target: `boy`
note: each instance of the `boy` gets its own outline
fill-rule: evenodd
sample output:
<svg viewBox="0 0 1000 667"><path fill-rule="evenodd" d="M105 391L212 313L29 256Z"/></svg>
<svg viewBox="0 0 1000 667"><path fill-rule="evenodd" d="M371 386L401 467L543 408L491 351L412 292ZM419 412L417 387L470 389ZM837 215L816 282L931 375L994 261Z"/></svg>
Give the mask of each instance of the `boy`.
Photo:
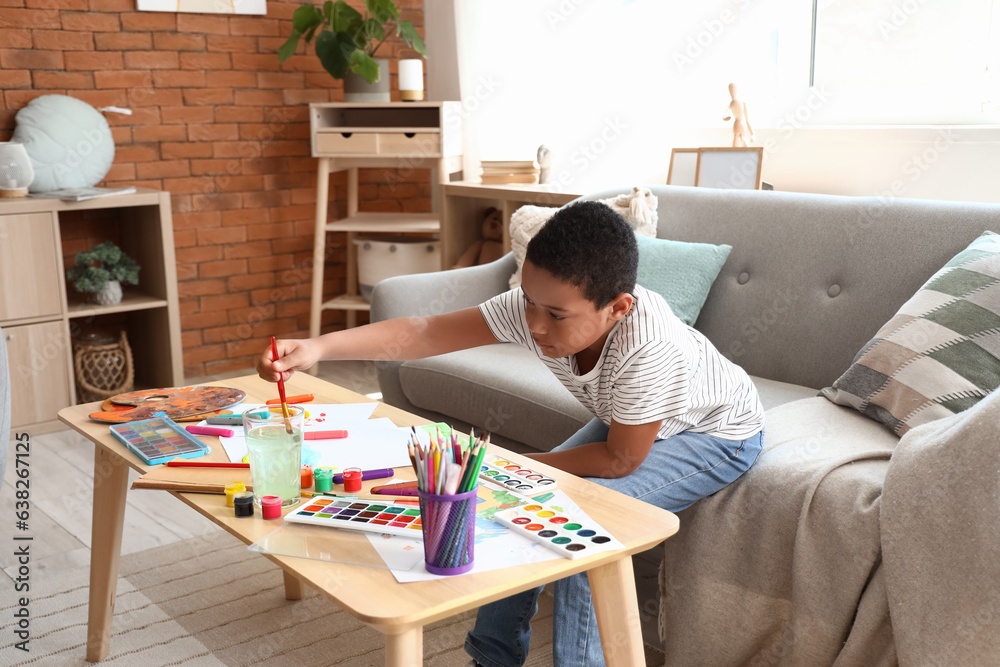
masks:
<svg viewBox="0 0 1000 667"><path fill-rule="evenodd" d="M671 511L678 511L732 483L754 463L761 448L763 409L749 375L720 355L706 338L674 316L661 296L635 285L638 255L634 233L617 213L598 202L581 202L559 210L529 243L520 288L499 295L477 307L423 319L421 328L408 318L389 320L312 339L278 342L280 360L273 363L267 350L258 363L259 376L273 382L324 359L385 359L384 350L401 350L393 359L414 359L502 341L530 348L595 418L553 451L530 457ZM483 606L465 645L475 664L487 667L518 667L526 660L530 638L530 620L537 609L538 588ZM603 656L586 574L580 573L555 583L553 652L556 665L571 667L603 665Z"/></svg>

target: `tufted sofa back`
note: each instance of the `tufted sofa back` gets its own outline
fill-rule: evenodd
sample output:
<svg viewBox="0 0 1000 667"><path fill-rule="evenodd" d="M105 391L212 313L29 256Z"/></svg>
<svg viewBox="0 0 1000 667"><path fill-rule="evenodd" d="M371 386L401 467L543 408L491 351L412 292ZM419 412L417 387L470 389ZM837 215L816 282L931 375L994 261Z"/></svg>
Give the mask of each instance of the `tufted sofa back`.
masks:
<svg viewBox="0 0 1000 667"><path fill-rule="evenodd" d="M849 366L857 352L918 288L951 258L985 230L1000 232L1000 205L875 198L863 198L764 191L746 191L670 186L648 186L658 199L658 236L679 241L730 244L733 248L695 325L728 357L742 366L752 375L817 388L830 385ZM582 199L603 199L630 191L630 187L592 194Z"/></svg>

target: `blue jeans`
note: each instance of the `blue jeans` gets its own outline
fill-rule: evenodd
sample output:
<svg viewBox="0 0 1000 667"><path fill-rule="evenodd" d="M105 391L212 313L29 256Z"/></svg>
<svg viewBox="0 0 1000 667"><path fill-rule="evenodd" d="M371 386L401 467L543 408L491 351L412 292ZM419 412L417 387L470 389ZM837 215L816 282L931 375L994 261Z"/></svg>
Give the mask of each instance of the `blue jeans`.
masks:
<svg viewBox="0 0 1000 667"><path fill-rule="evenodd" d="M740 477L756 461L761 449L762 431L743 442L726 440L691 432L683 432L667 439L655 441L647 457L635 472L622 478L587 478L598 484L673 512L685 509L695 502L720 490ZM479 609L475 625L466 638L465 651L484 667L520 667L526 661L531 635L530 620L536 612L541 586L483 606ZM588 582L585 572L569 576L554 583L553 656L556 667L598 667L605 664ZM565 450L593 442L607 441L609 428L595 418L555 450Z"/></svg>

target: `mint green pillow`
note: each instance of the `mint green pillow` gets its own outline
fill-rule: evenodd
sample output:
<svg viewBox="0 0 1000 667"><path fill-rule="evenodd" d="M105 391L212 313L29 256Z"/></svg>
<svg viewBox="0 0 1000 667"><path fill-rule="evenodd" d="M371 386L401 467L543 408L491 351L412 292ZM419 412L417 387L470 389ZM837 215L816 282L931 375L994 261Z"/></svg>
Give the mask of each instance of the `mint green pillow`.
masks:
<svg viewBox="0 0 1000 667"><path fill-rule="evenodd" d="M637 236L639 254L637 280L638 284L661 295L666 301L675 315L687 325L693 326L713 284L732 249L731 245L716 245L700 243L691 243Z"/></svg>

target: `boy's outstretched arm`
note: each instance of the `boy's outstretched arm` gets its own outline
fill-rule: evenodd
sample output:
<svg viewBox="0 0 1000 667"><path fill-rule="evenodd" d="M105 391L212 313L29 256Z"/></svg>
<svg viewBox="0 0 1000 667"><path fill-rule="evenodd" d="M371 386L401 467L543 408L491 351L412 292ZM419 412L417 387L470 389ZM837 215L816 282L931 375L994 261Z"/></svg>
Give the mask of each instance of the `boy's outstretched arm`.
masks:
<svg viewBox="0 0 1000 667"><path fill-rule="evenodd" d="M477 306L450 313L427 317L401 317L322 335L316 338L281 340L276 341L279 359L272 362L270 345L262 354L257 363L258 375L267 381L276 382L280 378L286 382L296 370L306 370L320 360L404 360L417 359L498 342Z"/></svg>
<svg viewBox="0 0 1000 667"><path fill-rule="evenodd" d="M645 459L652 447L662 422L655 422L639 425L625 425L612 420L607 442L590 443L567 450L525 455L531 458L540 461L559 469L581 477L617 478L625 476L635 471Z"/></svg>

